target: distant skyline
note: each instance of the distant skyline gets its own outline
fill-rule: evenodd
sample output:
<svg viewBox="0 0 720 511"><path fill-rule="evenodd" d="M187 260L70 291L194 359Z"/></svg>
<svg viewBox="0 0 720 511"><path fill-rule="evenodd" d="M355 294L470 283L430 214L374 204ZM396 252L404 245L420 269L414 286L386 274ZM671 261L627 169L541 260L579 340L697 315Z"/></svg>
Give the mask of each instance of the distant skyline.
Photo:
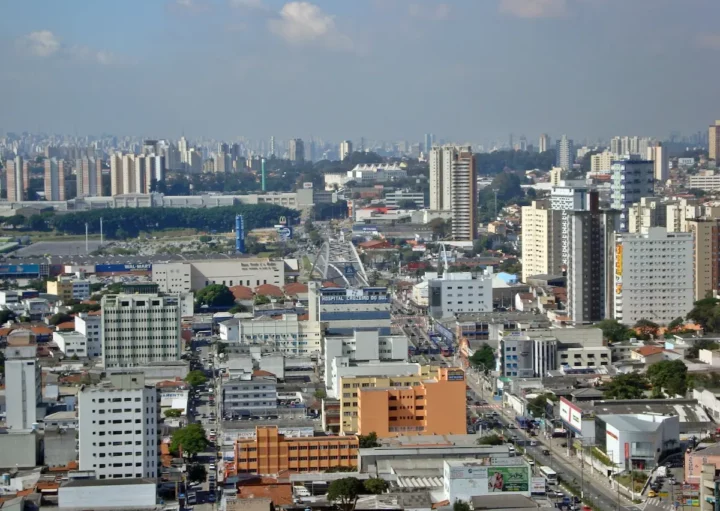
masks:
<svg viewBox="0 0 720 511"><path fill-rule="evenodd" d="M424 133L460 142L507 142L510 132L536 146L539 133L593 140L622 134L667 138L673 130L687 135L704 130L720 116L716 85L720 71L714 63L720 59L720 2L714 0L372 0L293 2L270 0L131 0L118 2L35 0L6 0L0 7L0 130L77 134L108 133L171 137L254 138L307 139L312 135L328 140L369 139L422 141Z"/></svg>

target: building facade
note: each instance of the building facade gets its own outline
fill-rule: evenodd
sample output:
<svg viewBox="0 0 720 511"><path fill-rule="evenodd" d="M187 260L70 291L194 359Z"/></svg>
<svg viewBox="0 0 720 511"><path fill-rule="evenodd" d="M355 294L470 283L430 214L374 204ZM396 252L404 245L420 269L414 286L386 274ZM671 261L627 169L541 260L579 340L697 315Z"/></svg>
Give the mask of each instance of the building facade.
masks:
<svg viewBox="0 0 720 511"><path fill-rule="evenodd" d="M562 211L553 210L549 201L545 200L532 201L531 206L522 206L522 277L525 282L529 276L542 274L557 275L562 273Z"/></svg>
<svg viewBox="0 0 720 511"><path fill-rule="evenodd" d="M180 295L167 295L139 294L133 295L121 294L119 295L105 295L102 300L101 330L102 334L102 360L105 368L143 366L151 363L179 361L182 350L181 327L182 311Z"/></svg>
<svg viewBox="0 0 720 511"><path fill-rule="evenodd" d="M80 279L69 277L59 276L56 281L47 281L47 292L59 297L61 301L66 302L69 300L86 300L90 298L90 282L85 279Z"/></svg>
<svg viewBox="0 0 720 511"><path fill-rule="evenodd" d="M288 151L290 160L296 162L301 162L305 160L304 143L302 139L297 138L289 140Z"/></svg>
<svg viewBox="0 0 720 511"><path fill-rule="evenodd" d="M651 227L665 227L668 225L667 216L668 207L657 197L643 197L638 203L634 203L629 209L628 220L628 232L633 233L638 233ZM673 229L668 228L669 231Z"/></svg>
<svg viewBox="0 0 720 511"><path fill-rule="evenodd" d="M700 300L713 295L720 289L720 219L703 219L688 220L688 231L693 234L694 245L693 250L694 282L694 300Z"/></svg>
<svg viewBox="0 0 720 511"><path fill-rule="evenodd" d="M659 141L657 144L647 147L646 152L647 160L654 162L654 176L655 180L663 182L669 178L669 155L665 147Z"/></svg>
<svg viewBox="0 0 720 511"><path fill-rule="evenodd" d="M714 125L710 125L708 133L709 155L708 155L710 160L714 160L717 162L720 155L720 120L716 120Z"/></svg>
<svg viewBox="0 0 720 511"><path fill-rule="evenodd" d="M573 140L569 139L564 134L556 143L556 166L561 168L566 171L572 170L575 160L575 154L576 154Z"/></svg>
<svg viewBox="0 0 720 511"><path fill-rule="evenodd" d="M437 318L452 316L457 313L482 312L491 312L493 308L492 283L493 275L484 275L474 278L471 272L447 272L440 277L435 273L426 273L425 278L428 283L428 311L430 316Z"/></svg>
<svg viewBox="0 0 720 511"><path fill-rule="evenodd" d="M353 151L353 145L351 141L345 140L340 143L339 148L339 159L341 162L348 156L352 155Z"/></svg>
<svg viewBox="0 0 720 511"><path fill-rule="evenodd" d="M64 201L66 196L65 189L65 181L64 162L55 158L51 158L44 161L44 183L45 199L48 201Z"/></svg>
<svg viewBox="0 0 720 511"><path fill-rule="evenodd" d="M75 330L86 337L87 343L87 356L90 358L100 358L102 355L102 318L100 314L96 313L80 313L75 316Z"/></svg>
<svg viewBox="0 0 720 511"><path fill-rule="evenodd" d="M323 288L316 282L308 282L308 312L310 321L318 321L326 324L326 335L352 335L357 330L376 330L381 335L389 335L391 330L391 297L386 287L350 288L339 288L333 287Z"/></svg>
<svg viewBox="0 0 720 511"><path fill-rule="evenodd" d="M68 358L88 358L87 340L83 334L76 332L57 332L53 332L53 341L57 345L59 350Z"/></svg>
<svg viewBox="0 0 720 511"><path fill-rule="evenodd" d="M220 339L231 344L267 346L286 355L303 356L321 352L322 348L322 333L320 321L299 321L297 314L283 314L280 318L263 316L253 319L233 319L219 324Z"/></svg>
<svg viewBox="0 0 720 511"><path fill-rule="evenodd" d="M98 479L108 479L157 478L158 462L158 442L157 419L159 408L157 404L157 394L154 387L145 386L145 379L143 373L123 372L110 375L111 385L103 387L85 387L78 393L79 450L79 470L84 471L94 471Z"/></svg>
<svg viewBox="0 0 720 511"><path fill-rule="evenodd" d="M599 201L599 196L597 191L591 190L583 186L564 186L557 185L551 189L550 201L551 209L561 211L562 264L567 265L569 256L568 235L569 223L568 225L569 212L574 211L581 211L593 209L597 209Z"/></svg>
<svg viewBox="0 0 720 511"><path fill-rule="evenodd" d="M270 376L253 376L248 378L235 378L222 381L222 394L223 416L230 415L254 415L275 414L277 410L277 379Z"/></svg>
<svg viewBox="0 0 720 511"><path fill-rule="evenodd" d="M6 418L6 426L14 431L32 429L40 417L38 413L38 407L42 399L41 371L37 358L37 346L35 337L31 332L23 330L15 330L8 335L7 346L4 351L5 358Z"/></svg>
<svg viewBox="0 0 720 511"><path fill-rule="evenodd" d="M639 202L644 197L654 197L654 163L646 160L623 160L612 163L612 208L621 211L619 228L621 232L627 232L629 227L629 210L632 204Z"/></svg>
<svg viewBox="0 0 720 511"><path fill-rule="evenodd" d="M152 280L159 285L159 292L170 293L188 293L192 291L197 291L211 284L220 284L230 287L241 285L253 288L265 284L270 284L282 287L285 283L285 269L283 261L258 258L243 259L194 261L163 263L152 264Z"/></svg>

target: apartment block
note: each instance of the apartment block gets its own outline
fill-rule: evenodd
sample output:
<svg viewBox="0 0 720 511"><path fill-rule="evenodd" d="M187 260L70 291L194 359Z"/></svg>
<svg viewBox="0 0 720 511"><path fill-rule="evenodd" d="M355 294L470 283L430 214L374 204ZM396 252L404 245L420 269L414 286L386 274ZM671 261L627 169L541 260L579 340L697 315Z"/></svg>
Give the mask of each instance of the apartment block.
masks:
<svg viewBox="0 0 720 511"><path fill-rule="evenodd" d="M628 216L628 232L633 233L638 233L651 227L665 227L668 225L667 214L669 207L665 204L657 197L643 197L638 203L634 203L629 209Z"/></svg>
<svg viewBox="0 0 720 511"><path fill-rule="evenodd" d="M437 272L429 272L424 275L428 286L428 311L430 316L437 318L452 316L457 313L482 312L489 312L493 310L492 282L492 275L482 275L474 278L471 272L446 273L438 277Z"/></svg>
<svg viewBox="0 0 720 511"><path fill-rule="evenodd" d="M6 347L4 351L5 359L5 376L6 426L12 430L31 430L43 415L37 410L42 400L42 387L40 366L37 360L37 345L35 335L26 330L15 330L8 335Z"/></svg>
<svg viewBox="0 0 720 511"><path fill-rule="evenodd" d="M599 196L598 192L594 190L590 190L585 186L572 186L562 183L551 188L550 205L553 210L561 211L561 232L562 254L562 264L567 266L569 262L569 248L568 243L569 215L571 211L597 210L599 202Z"/></svg>
<svg viewBox="0 0 720 511"><path fill-rule="evenodd" d="M621 160L613 163L612 168L612 208L621 211L619 228L621 232L627 232L629 227L629 210L632 204L639 202L644 197L654 197L654 162L645 160Z"/></svg>
<svg viewBox="0 0 720 511"><path fill-rule="evenodd" d="M612 164L616 157L614 153L610 151L605 151L598 154L591 155L591 172L596 173L610 173Z"/></svg>
<svg viewBox="0 0 720 511"><path fill-rule="evenodd" d="M159 411L156 389L150 386L145 386L145 376L139 372L123 372L110 375L110 384L94 387L86 386L81 389L78 395L79 450L79 470L84 471L94 471L98 480L109 479L157 478L158 456L158 440L157 419Z"/></svg>
<svg viewBox="0 0 720 511"><path fill-rule="evenodd" d="M522 258L523 264L522 277L525 282L529 276L543 274L557 275L562 273L562 212L551 209L550 201L544 200L533 201L531 206L522 206Z"/></svg>
<svg viewBox="0 0 720 511"><path fill-rule="evenodd" d="M182 308L182 297L177 295L136 294L104 295L101 303L102 309L102 360L105 368L143 366L151 363L179 361L182 349L181 330Z"/></svg>
<svg viewBox="0 0 720 511"><path fill-rule="evenodd" d="M273 475L283 472L297 473L304 472L323 472L333 468L344 467L350 469L357 467L359 442L357 436L287 437L279 432L277 426L256 427L255 439L240 439L235 442L234 451L234 461L226 463L226 476L242 474Z"/></svg>
<svg viewBox="0 0 720 511"><path fill-rule="evenodd" d="M688 220L700 217L704 208L699 203L698 199L693 199L683 198L665 206L666 210L666 225L668 232L689 232Z"/></svg>
<svg viewBox="0 0 720 511"><path fill-rule="evenodd" d="M225 342L242 345L271 347L275 351L281 352L286 355L303 356L321 352L322 348L322 334L321 323L317 321L299 320L297 314L284 314L279 317L273 317L263 316L251 319L232 319L219 324L220 339Z"/></svg>
<svg viewBox="0 0 720 511"><path fill-rule="evenodd" d="M712 125L710 125L708 133L709 155L709 159L717 162L720 155L720 119Z"/></svg>
<svg viewBox="0 0 720 511"><path fill-rule="evenodd" d="M87 341L87 356L90 358L98 358L102 356L102 329L101 331L102 318L100 312L92 312L90 313L80 313L76 315L74 320L76 332L84 335Z"/></svg>
<svg viewBox="0 0 720 511"><path fill-rule="evenodd" d="M66 200L65 178L64 161L54 158L44 160L44 185L45 199L48 201L62 201Z"/></svg>
<svg viewBox="0 0 720 511"><path fill-rule="evenodd" d="M712 296L720 290L720 219L700 218L688 221L688 231L694 235L693 259L694 277L694 299L699 300L708 296Z"/></svg>
<svg viewBox="0 0 720 511"><path fill-rule="evenodd" d="M83 279L79 279L72 277L59 276L56 281L47 281L47 290L48 294L57 295L61 301L66 302L69 300L86 300L90 298L90 281Z"/></svg>
<svg viewBox="0 0 720 511"><path fill-rule="evenodd" d="M437 376L414 384L401 386L396 383L392 386L360 387L358 394L358 405L357 434L366 435L373 431L381 438L399 435L446 435L466 433L466 409L465 374L463 370L458 368L439 368Z"/></svg>
<svg viewBox="0 0 720 511"><path fill-rule="evenodd" d="M430 209L451 211L453 220L453 238L457 240L475 240L477 227L476 208L477 197L476 178L477 171L475 158L470 147L446 145L441 147L433 147L429 154L430 176Z"/></svg>

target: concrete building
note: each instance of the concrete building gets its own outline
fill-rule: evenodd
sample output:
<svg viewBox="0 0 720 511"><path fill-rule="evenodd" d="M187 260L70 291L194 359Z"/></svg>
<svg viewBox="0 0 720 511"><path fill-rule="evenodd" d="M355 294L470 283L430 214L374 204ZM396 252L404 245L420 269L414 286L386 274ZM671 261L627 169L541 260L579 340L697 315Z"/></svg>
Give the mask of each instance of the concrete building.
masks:
<svg viewBox="0 0 720 511"><path fill-rule="evenodd" d="M155 387L145 385L145 376L140 372L121 372L110 375L110 385L94 387L86 386L78 394L79 444L79 470L84 471L94 471L98 480L110 479L157 478L158 464L157 395Z"/></svg>
<svg viewBox="0 0 720 511"><path fill-rule="evenodd" d="M377 330L380 335L389 335L391 330L391 298L387 289L383 287L353 288L339 288L335 287L321 288L317 282L308 282L308 312L310 321L318 321L326 324L326 335L352 335L357 330Z"/></svg>
<svg viewBox="0 0 720 511"><path fill-rule="evenodd" d="M304 143L302 139L296 138L289 141L288 147L289 159L294 162L301 162L305 160Z"/></svg>
<svg viewBox="0 0 720 511"><path fill-rule="evenodd" d="M548 151L550 147L551 141L549 135L545 134L541 134L539 138L539 144L538 149L539 153L542 153Z"/></svg>
<svg viewBox="0 0 720 511"><path fill-rule="evenodd" d="M388 207L399 207L399 203L402 201L412 201L418 209L424 209L426 206L426 202L425 193L421 192L414 192L410 190L394 190L385 194L384 201Z"/></svg>
<svg viewBox="0 0 720 511"><path fill-rule="evenodd" d="M25 200L27 194L29 175L29 167L27 162L24 162L22 156L16 156L14 159L8 159L5 163L6 184L7 196L8 202L17 202Z"/></svg>
<svg viewBox="0 0 720 511"><path fill-rule="evenodd" d="M612 211L601 211L594 209L590 211L571 211L569 217L568 240L569 254L567 268L567 310L572 322L582 324L600 321L609 317L612 307L610 296L606 291L613 275L612 266L613 235L619 220L619 213Z"/></svg>
<svg viewBox="0 0 720 511"><path fill-rule="evenodd" d="M720 219L699 218L687 221L688 231L693 234L694 300L701 300L709 295L714 296L720 289Z"/></svg>
<svg viewBox="0 0 720 511"><path fill-rule="evenodd" d="M720 189L720 174L708 171L709 172L702 172L696 175L692 175L688 177L688 188L695 188L707 191L714 191Z"/></svg>
<svg viewBox="0 0 720 511"><path fill-rule="evenodd" d="M633 233L639 233L651 227L664 227L668 224L667 219L667 212L669 208L657 197L643 197L638 203L634 203L629 209L628 222L628 232Z"/></svg>
<svg viewBox="0 0 720 511"><path fill-rule="evenodd" d="M87 196L94 197L99 197L103 195L102 190L102 161L98 158L83 158L75 160L75 170L77 181L77 197Z"/></svg>
<svg viewBox="0 0 720 511"><path fill-rule="evenodd" d="M714 125L710 125L708 133L709 154L708 156L710 160L714 160L717 162L720 155L720 120L717 120Z"/></svg>
<svg viewBox="0 0 720 511"><path fill-rule="evenodd" d="M476 506L477 509L502 509L506 507L517 511L521 509L511 495L522 495L530 498L531 490L530 483L532 475L532 469L526 460L521 457L496 458L489 458L489 463L485 463L486 460L448 460L444 461L443 480L443 486L446 498L450 503L459 500L468 502L498 492L502 492L502 500L497 500L492 508Z"/></svg>
<svg viewBox="0 0 720 511"><path fill-rule="evenodd" d="M606 150L606 151L591 156L591 173L600 173L609 174L611 171L612 164L616 157L615 153Z"/></svg>
<svg viewBox="0 0 720 511"><path fill-rule="evenodd" d="M64 467L68 467L70 463L77 461L77 428L46 427L46 426L44 430L43 439L43 444L44 464L51 468Z"/></svg>
<svg viewBox="0 0 720 511"><path fill-rule="evenodd" d="M573 141L574 140L568 139L566 135L563 135L556 143L556 166L561 168L566 171L572 170L575 160L576 153Z"/></svg>
<svg viewBox="0 0 720 511"><path fill-rule="evenodd" d="M55 342L61 352L68 358L88 358L87 339L83 334L76 332L57 332L53 332L53 342Z"/></svg>
<svg viewBox="0 0 720 511"><path fill-rule="evenodd" d="M85 509L101 510L105 509L112 510L157 510L157 484L154 478L124 478L119 480L79 479L72 479L62 484L58 491L58 503L60 511L66 510Z"/></svg>
<svg viewBox="0 0 720 511"><path fill-rule="evenodd" d="M664 228L656 227L639 234L619 233L614 234L614 254L613 261L615 278L610 292L614 297L614 318L627 325L634 325L639 319L648 319L660 324L666 324L678 317L683 317L692 309L695 295L693 261L694 237L693 233L668 233Z"/></svg>
<svg viewBox="0 0 720 511"><path fill-rule="evenodd" d="M5 352L5 374L6 426L14 431L31 430L43 415L37 411L42 399L42 388L40 367L37 361L37 346L34 334L26 330L16 330L8 334Z"/></svg>
<svg viewBox="0 0 720 511"><path fill-rule="evenodd" d="M87 344L87 356L90 358L98 358L102 356L102 319L101 314L95 313L80 313L75 316L75 330L86 338Z"/></svg>
<svg viewBox="0 0 720 511"><path fill-rule="evenodd" d="M123 157L122 152L115 152L109 156L111 195L112 196L118 195L126 193L123 187L122 163Z"/></svg>
<svg viewBox="0 0 720 511"><path fill-rule="evenodd" d="M222 397L223 415L235 415L242 416L273 414L277 413L277 381L275 377L269 376L253 376L249 375L245 377L235 378L222 381Z"/></svg>
<svg viewBox="0 0 720 511"><path fill-rule="evenodd" d="M90 298L90 284L89 280L83 279L79 279L72 277L59 276L56 281L47 281L47 292L59 297L61 301L66 302L70 300L86 300Z"/></svg>
<svg viewBox="0 0 720 511"><path fill-rule="evenodd" d="M677 201L666 205L666 225L668 232L689 232L688 220L694 219L700 217L703 212L703 206L699 204L698 199L681 198Z"/></svg>
<svg viewBox="0 0 720 511"><path fill-rule="evenodd" d="M553 210L547 200L533 201L531 206L522 206L522 259L523 263L522 274L523 281L527 281L528 276L542 274L562 274L562 212Z"/></svg>
<svg viewBox="0 0 720 511"><path fill-rule="evenodd" d="M476 238L476 203L477 199L476 176L477 171L475 158L470 146L465 147L450 145L439 147L433 147L429 154L430 174L430 209L452 211L453 225L453 239L470 241Z"/></svg>
<svg viewBox="0 0 720 511"><path fill-rule="evenodd" d="M621 160L613 163L612 168L612 208L621 211L619 228L621 232L627 232L629 227L629 210L632 204L639 202L644 197L654 197L654 162L643 160Z"/></svg>
<svg viewBox="0 0 720 511"><path fill-rule="evenodd" d="M160 292L167 293L188 293L192 291L197 291L211 284L221 284L231 287L237 285L243 285L254 288L264 284L270 284L282 287L285 283L284 264L283 260L273 260L261 258L249 258L247 259L185 261L181 262L155 263L152 267L152 280L158 284Z"/></svg>
<svg viewBox="0 0 720 511"><path fill-rule="evenodd" d="M657 144L647 147L646 152L647 160L654 162L654 176L655 180L663 182L669 178L669 155L667 151L659 141Z"/></svg>
<svg viewBox="0 0 720 511"><path fill-rule="evenodd" d="M179 360L182 350L181 327L182 311L180 295L163 295L141 294L133 295L103 295L101 320L102 342L102 359L104 368L117 368L139 366L160 362L174 362Z"/></svg>
<svg viewBox="0 0 720 511"><path fill-rule="evenodd" d="M234 461L226 463L226 476L246 474L270 475L288 471L293 472L322 472L332 468L340 467L355 468L358 463L358 438L354 436L332 436L291 438L279 433L277 426L257 427L255 438L236 440L234 450Z"/></svg>
<svg viewBox="0 0 720 511"><path fill-rule="evenodd" d="M568 186L561 182L561 184L551 188L550 205L553 210L561 211L561 229L562 251L562 264L567 266L569 262L569 247L568 243L569 213L573 211L597 210L599 202L599 195L597 191L591 190L584 186Z"/></svg>
<svg viewBox="0 0 720 511"><path fill-rule="evenodd" d="M10 472L10 470L25 469L32 469L41 465L43 461L42 456L43 451L42 446L42 436L35 430L24 430L0 429L0 467L5 472ZM19 511L23 511L23 508L11 508Z"/></svg>
<svg viewBox="0 0 720 511"><path fill-rule="evenodd" d="M428 272L424 277L428 284L427 297L429 307L428 311L430 316L437 318L452 316L457 313L486 312L491 312L493 308L492 286L493 280L492 274L475 277L469 272L446 272L438 278L437 272Z"/></svg>
<svg viewBox="0 0 720 511"><path fill-rule="evenodd" d="M44 185L45 199L48 201L64 201L66 196L65 189L65 179L64 162L55 158L51 158L44 161Z"/></svg>
<svg viewBox="0 0 720 511"><path fill-rule="evenodd" d="M322 333L320 321L300 321L297 314L283 314L280 318L263 316L252 319L232 319L219 324L220 339L231 344L263 346L267 346L286 355L308 355L321 352L322 348Z"/></svg>
<svg viewBox="0 0 720 511"><path fill-rule="evenodd" d="M339 160L342 162L348 156L352 155L353 151L353 145L351 141L345 140L340 143L339 148Z"/></svg>
<svg viewBox="0 0 720 511"><path fill-rule="evenodd" d="M380 438L398 435L426 435L462 434L466 432L466 409L465 374L463 370L458 368L439 368L435 378L425 380L416 385L377 387L366 386L357 389L358 401L357 433L364 436L374 431Z"/></svg>

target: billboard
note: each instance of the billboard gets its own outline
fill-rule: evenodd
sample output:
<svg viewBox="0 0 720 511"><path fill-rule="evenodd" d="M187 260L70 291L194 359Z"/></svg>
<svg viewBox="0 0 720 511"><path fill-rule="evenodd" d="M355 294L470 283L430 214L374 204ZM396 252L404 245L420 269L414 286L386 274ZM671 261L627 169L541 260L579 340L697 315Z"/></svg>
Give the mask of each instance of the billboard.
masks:
<svg viewBox="0 0 720 511"><path fill-rule="evenodd" d="M0 274L9 275L40 274L40 264L21 264L19 265L0 265Z"/></svg>
<svg viewBox="0 0 720 511"><path fill-rule="evenodd" d="M450 370L447 374L448 381L464 381L465 379L465 375L464 371L460 370Z"/></svg>
<svg viewBox="0 0 720 511"><path fill-rule="evenodd" d="M581 433L582 427L582 414L580 409L575 405L566 399L561 397L560 400L560 416L562 421L574 431L577 433Z"/></svg>
<svg viewBox="0 0 720 511"><path fill-rule="evenodd" d="M311 182L303 182L303 189L312 189L313 187L313 183Z"/></svg>
<svg viewBox="0 0 720 511"><path fill-rule="evenodd" d="M616 294L622 294L622 285L623 263L623 248L622 244L616 244L615 253L615 278Z"/></svg>
<svg viewBox="0 0 720 511"><path fill-rule="evenodd" d="M695 163L695 159L693 158L678 158L678 166L685 167L693 166Z"/></svg>
<svg viewBox="0 0 720 511"><path fill-rule="evenodd" d="M151 263L138 263L134 264L99 264L95 266L95 273L123 273L132 272L151 271L152 267Z"/></svg>
<svg viewBox="0 0 720 511"><path fill-rule="evenodd" d="M505 492L527 492L530 490L529 471L528 467L488 467L488 493Z"/></svg>
<svg viewBox="0 0 720 511"><path fill-rule="evenodd" d="M531 493L536 494L546 494L546 482L545 478L541 477L533 477L531 480Z"/></svg>

